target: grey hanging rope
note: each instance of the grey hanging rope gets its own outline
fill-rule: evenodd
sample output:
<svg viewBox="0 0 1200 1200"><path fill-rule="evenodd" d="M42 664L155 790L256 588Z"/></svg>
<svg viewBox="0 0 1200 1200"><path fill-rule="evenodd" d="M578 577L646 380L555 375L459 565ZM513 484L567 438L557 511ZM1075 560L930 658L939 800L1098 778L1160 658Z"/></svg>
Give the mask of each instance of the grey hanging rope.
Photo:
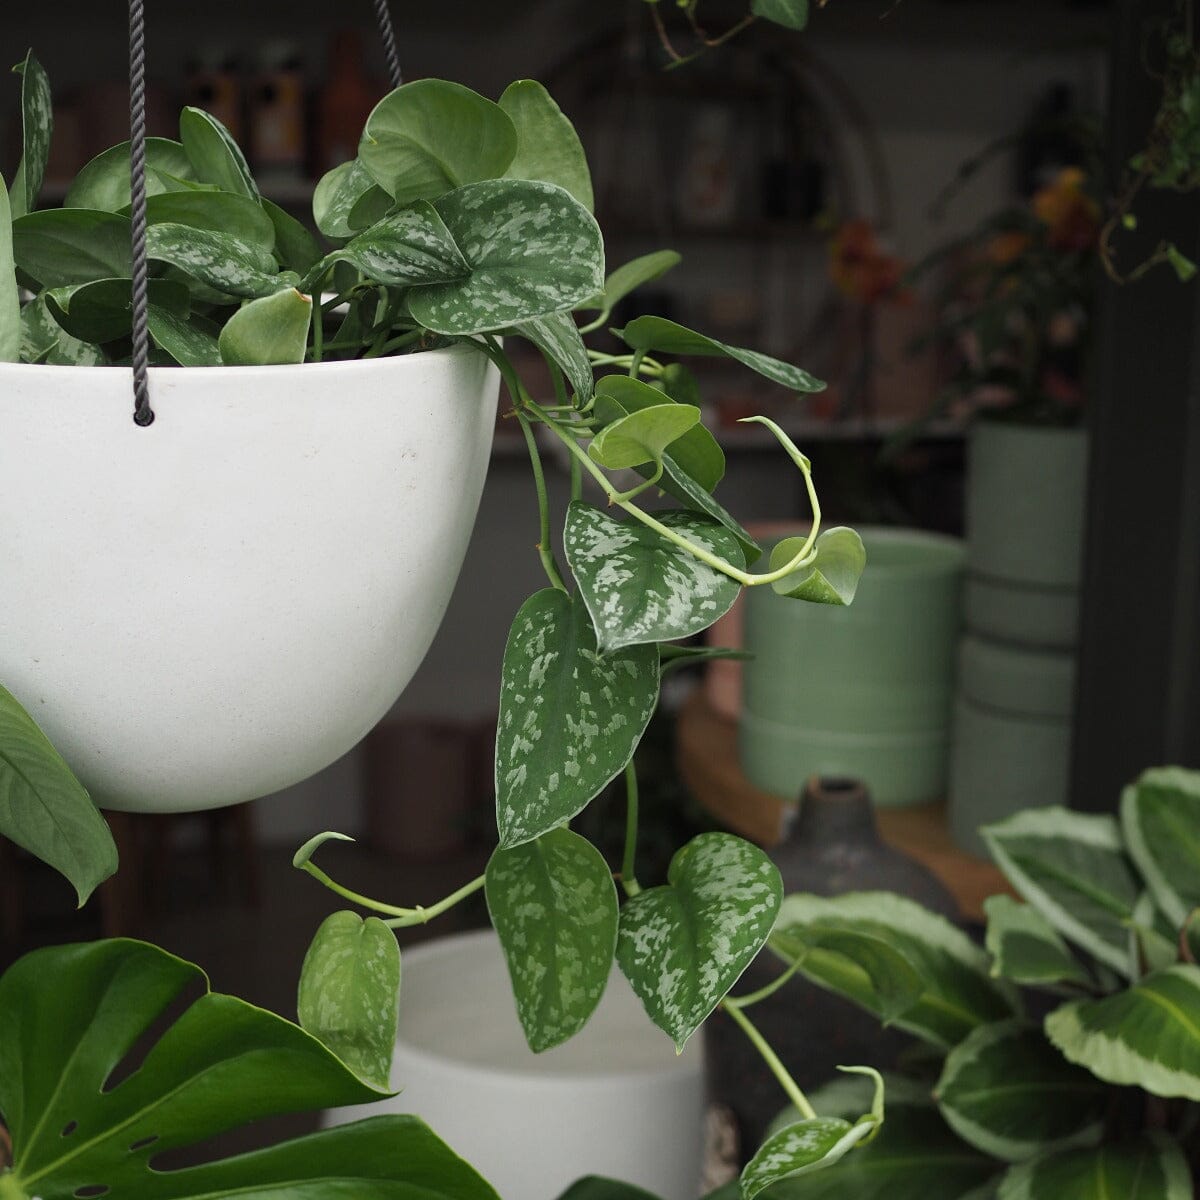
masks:
<svg viewBox="0 0 1200 1200"><path fill-rule="evenodd" d="M147 221L146 168L145 46L144 0L130 0L129 9L130 53L130 172L131 196L132 318L132 361L135 404L133 421L140 426L148 426L156 419L150 403L148 380L149 339L148 322L148 269L146 239Z"/></svg>
<svg viewBox="0 0 1200 1200"><path fill-rule="evenodd" d="M389 76L392 88L399 88L403 82L396 39L387 0L373 0L384 48Z"/></svg>

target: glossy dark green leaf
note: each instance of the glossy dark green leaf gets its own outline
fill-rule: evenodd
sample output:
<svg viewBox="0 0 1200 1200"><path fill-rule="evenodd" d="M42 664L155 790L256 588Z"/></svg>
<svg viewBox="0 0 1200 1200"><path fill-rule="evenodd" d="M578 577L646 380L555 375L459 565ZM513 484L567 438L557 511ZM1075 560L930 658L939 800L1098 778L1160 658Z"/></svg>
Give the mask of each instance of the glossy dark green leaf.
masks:
<svg viewBox="0 0 1200 1200"><path fill-rule="evenodd" d="M621 521L578 500L569 505L564 531L565 555L593 621L602 654L625 646L674 640L703 631L732 607L742 585L668 540L659 532L632 519ZM655 513L656 520L716 557L741 570L745 562L736 539L717 523L689 512Z"/></svg>
<svg viewBox="0 0 1200 1200"><path fill-rule="evenodd" d="M303 275L322 257L322 251L316 240L306 227L294 217L272 201L262 197L261 206L274 228L275 253L284 268Z"/></svg>
<svg viewBox="0 0 1200 1200"><path fill-rule="evenodd" d="M194 107L184 107L180 117L180 139L196 180L217 186L224 191L258 200L260 195L243 153L225 126L211 114Z"/></svg>
<svg viewBox="0 0 1200 1200"><path fill-rule="evenodd" d="M661 250L637 258L617 268L607 277L602 291L578 306L584 309L600 309L600 315L596 320L601 324L606 323L613 310L619 302L638 288L660 277L680 263L682 257L674 250Z"/></svg>
<svg viewBox="0 0 1200 1200"><path fill-rule="evenodd" d="M622 907L617 950L618 963L652 1021L670 1035L679 1050L730 990L765 943L779 913L783 886L777 868L760 848L730 834L708 833L697 836L675 853L668 870L668 884L639 892Z"/></svg>
<svg viewBox="0 0 1200 1200"><path fill-rule="evenodd" d="M565 311L522 322L514 326L514 330L544 351L564 373L569 387L580 405L589 401L593 392L593 370L581 335L570 312Z"/></svg>
<svg viewBox="0 0 1200 1200"><path fill-rule="evenodd" d="M803 370L758 352L731 346L660 317L644 316L630 322L619 334L632 349L690 356L719 356L731 358L761 375L793 391L808 393L822 391L826 385Z"/></svg>
<svg viewBox="0 0 1200 1200"><path fill-rule="evenodd" d="M376 917L363 918L351 911L334 912L322 922L309 947L302 966L297 1001L300 1026L319 1040L363 1081L382 1091L387 1091L395 1042L401 975L401 959L395 933Z"/></svg>
<svg viewBox="0 0 1200 1200"><path fill-rule="evenodd" d="M852 603L866 563L866 553L860 534L847 527L834 527L819 533L813 548L817 557L808 565L800 567L770 585L777 594L816 603L846 606ZM781 569L802 550L805 538L795 537L780 541L769 556L771 571Z"/></svg>
<svg viewBox="0 0 1200 1200"><path fill-rule="evenodd" d="M117 213L128 209L131 203L129 142L123 142L101 153L82 168L68 190L63 207L87 209ZM159 173L169 178L187 179L192 173L191 165L181 144L172 140L152 137L146 141L147 163L147 190L150 195L174 189L165 185Z"/></svg>
<svg viewBox="0 0 1200 1200"><path fill-rule="evenodd" d="M1128 977L1132 969L1128 948L1128 927L1142 888L1127 857L1115 818L1082 814L1056 806L1025 811L981 831L994 860L1024 899L1036 908L1056 930L1109 967Z"/></svg>
<svg viewBox="0 0 1200 1200"><path fill-rule="evenodd" d="M1191 1174L1185 1157L1177 1144L1164 1135L1150 1134L1139 1140L1109 1144L1090 1149L1066 1150L1011 1167L1000 1183L997 1193L998 1200L1129 1200L1193 1200Z"/></svg>
<svg viewBox="0 0 1200 1200"><path fill-rule="evenodd" d="M1093 1075L1062 1060L1039 1028L1015 1020L997 1022L977 1028L949 1053L935 1091L944 1119L967 1143L1004 1161L1019 1161L1065 1147L1096 1144L1101 1135L1110 1092Z"/></svg>
<svg viewBox="0 0 1200 1200"><path fill-rule="evenodd" d="M1200 772L1181 768L1154 768L1146 771L1122 793L1121 825L1126 847L1163 912L1176 927L1181 926L1191 910L1200 907Z"/></svg>
<svg viewBox="0 0 1200 1200"><path fill-rule="evenodd" d="M13 183L10 208L15 218L35 210L45 174L54 124L51 90L47 74L31 50L22 62L13 68L21 78L22 155Z"/></svg>
<svg viewBox="0 0 1200 1200"><path fill-rule="evenodd" d="M223 364L233 366L291 364L302 363L306 353L313 306L311 298L292 287L274 294L250 301L233 314L221 330L218 343Z"/></svg>
<svg viewBox="0 0 1200 1200"><path fill-rule="evenodd" d="M565 191L551 184L519 180L492 180L460 188L440 198L434 205L471 269L470 276L456 282L412 288L408 295L409 310L418 322L435 332L458 335L500 330L534 318L569 309L598 286L603 274L603 242L594 218Z"/></svg>
<svg viewBox="0 0 1200 1200"><path fill-rule="evenodd" d="M273 295L289 284L279 274L277 265L271 254L258 247L226 234L168 223L151 226L147 231L147 251L152 260L170 264L188 277L217 292L232 296L255 298Z"/></svg>
<svg viewBox="0 0 1200 1200"><path fill-rule="evenodd" d="M986 946L993 959L993 974L1024 986L1056 986L1062 984L1084 987L1091 986L1092 979L1060 936L1037 910L1006 895L995 895L983 901L987 920Z"/></svg>
<svg viewBox="0 0 1200 1200"><path fill-rule="evenodd" d="M108 212L79 209L51 209L30 213L13 222L14 256L18 267L46 289L116 277L129 277L131 273L130 223L127 217Z"/></svg>
<svg viewBox="0 0 1200 1200"><path fill-rule="evenodd" d="M561 1195L557 1200L659 1200L655 1196L636 1186L597 1176L590 1176L576 1182Z"/></svg>
<svg viewBox="0 0 1200 1200"><path fill-rule="evenodd" d="M988 956L950 922L906 898L886 892L860 892L828 899L799 893L786 898L770 945L788 964L800 960L800 972L815 982L848 998L881 1018L893 1013L893 1024L936 1046L949 1049L978 1026L1016 1015L1015 1000L1010 988L990 977ZM877 973L884 964L877 949L881 941L904 957L923 985L919 999L895 1012L892 990L881 987ZM843 932L867 936L872 942L859 944L853 937L826 947L820 942L827 934ZM862 950L870 950L870 959L859 960Z"/></svg>
<svg viewBox="0 0 1200 1200"><path fill-rule="evenodd" d="M129 335L132 323L132 281L128 278L110 278L43 292L49 311L55 320L69 335L84 342L102 343ZM187 316L190 300L186 287L177 282L163 279L152 279L148 285L149 300L159 307Z"/></svg>
<svg viewBox="0 0 1200 1200"><path fill-rule="evenodd" d="M270 218L259 203L246 197L224 192L200 192L179 191L158 194L147 199L147 215L149 224L172 223L226 234L269 253L275 250L275 228Z"/></svg>
<svg viewBox="0 0 1200 1200"><path fill-rule="evenodd" d="M526 843L575 817L629 762L658 700L659 661L656 647L633 647L601 658L591 620L583 603L554 588L533 595L519 610L509 634L503 661L496 755L497 823L502 847Z"/></svg>
<svg viewBox="0 0 1200 1200"><path fill-rule="evenodd" d="M415 1117L385 1115L242 1155L162 1172L151 1167L157 1154L202 1144L221 1133L272 1115L360 1103L380 1097L321 1043L296 1025L229 996L211 993L201 970L145 943L118 940L46 948L25 956L0 979L0 1105L12 1137L15 1194L65 1200L78 1195L136 1196L140 1200L281 1200L285 1197L352 1196L357 1200L498 1200L494 1191ZM111 1074L182 993L202 986L205 991L158 1038L135 1073L105 1091Z"/></svg>
<svg viewBox="0 0 1200 1200"><path fill-rule="evenodd" d="M344 261L350 263L372 281L392 286L431 284L463 279L470 275L471 269L442 219L429 203L421 201L388 216L351 240L341 249L328 256L325 262Z"/></svg>
<svg viewBox="0 0 1200 1200"><path fill-rule="evenodd" d="M400 87L379 102L368 118L359 149L359 159L375 181L401 205L420 199L434 199L462 185L502 177L517 152L517 133L510 119L499 106L458 83L424 78Z"/></svg>
<svg viewBox="0 0 1200 1200"><path fill-rule="evenodd" d="M65 875L75 889L81 906L99 883L113 874L117 867L117 851L107 825L79 781L24 708L0 686L0 833Z"/></svg>
<svg viewBox="0 0 1200 1200"><path fill-rule="evenodd" d="M583 1028L602 998L612 967L617 937L618 905L612 873L602 855L585 839L562 827L518 847L495 850L486 869L486 896L489 912L505 954L519 1017L531 1050L538 1053L566 1041Z"/></svg>
<svg viewBox="0 0 1200 1200"><path fill-rule="evenodd" d="M351 225L351 214L355 206L368 191L379 186L357 158L333 167L318 181L314 190L312 204L314 221L317 227L327 238L349 239L364 227Z"/></svg>
<svg viewBox="0 0 1200 1200"><path fill-rule="evenodd" d="M0 176L0 236L0 362L16 362L22 358L22 337L20 296L16 279L13 251L11 215L7 190Z"/></svg>
<svg viewBox="0 0 1200 1200"><path fill-rule="evenodd" d="M1068 1060L1081 1066L1099 1078L1113 1084L1137 1086L1161 1097L1184 1097L1200 1102L1200 966L1183 963L1146 975L1127 989L1099 999L1072 1001L1061 1006L1045 1019L1046 1035Z"/></svg>
<svg viewBox="0 0 1200 1200"><path fill-rule="evenodd" d="M155 345L170 356L179 365L189 367L221 366L221 356L216 332L201 325L199 318L184 318L174 311L150 303L148 317L149 330Z"/></svg>
<svg viewBox="0 0 1200 1200"><path fill-rule="evenodd" d="M792 30L801 31L807 26L809 15L809 0L751 0L751 13L760 18Z"/></svg>
<svg viewBox="0 0 1200 1200"><path fill-rule="evenodd" d="M558 185L566 190L590 212L594 210L593 190L586 155L573 125L542 85L534 80L520 80L511 84L500 97L499 105L511 119L517 135L516 154L505 173L506 178L538 180Z"/></svg>

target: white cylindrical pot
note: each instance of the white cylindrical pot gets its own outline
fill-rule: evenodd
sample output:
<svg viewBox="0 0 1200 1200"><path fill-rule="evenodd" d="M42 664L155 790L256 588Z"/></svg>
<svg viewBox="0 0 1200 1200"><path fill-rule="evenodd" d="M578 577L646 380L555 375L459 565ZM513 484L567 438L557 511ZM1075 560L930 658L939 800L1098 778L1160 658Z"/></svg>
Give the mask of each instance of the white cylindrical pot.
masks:
<svg viewBox="0 0 1200 1200"><path fill-rule="evenodd" d="M144 429L133 424L130 373L121 369L0 364L0 682L21 701L103 806L134 811L193 811L257 798L304 779L352 748L393 704L429 648L460 569L486 475L498 388L496 369L469 346L393 358L279 367L150 370L155 423Z"/></svg>
<svg viewBox="0 0 1200 1200"><path fill-rule="evenodd" d="M528 1049L517 1018L506 967L496 934L486 930L433 941L404 952L399 1024L391 1084L402 1093L389 1101L326 1113L327 1126L382 1112L408 1112L420 1116L457 1152L485 1176L504 1200L555 1200L574 1180L592 1173L636 1184L664 1200L694 1200L699 1193L703 1151L704 1082L702 1041L695 1037L679 1057L667 1035L653 1025L624 979L615 969L601 1004L584 1030L566 1044L536 1055Z"/></svg>

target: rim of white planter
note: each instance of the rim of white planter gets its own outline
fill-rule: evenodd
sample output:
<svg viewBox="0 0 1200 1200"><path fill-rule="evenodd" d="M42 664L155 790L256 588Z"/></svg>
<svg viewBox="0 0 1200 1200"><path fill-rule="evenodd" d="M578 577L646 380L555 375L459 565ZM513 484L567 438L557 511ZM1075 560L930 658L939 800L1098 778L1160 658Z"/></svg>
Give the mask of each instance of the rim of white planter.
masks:
<svg viewBox="0 0 1200 1200"><path fill-rule="evenodd" d="M483 355L463 345L397 357L287 366L150 369L153 425L134 425L129 370L0 363L0 551L5 586L0 591L0 681L26 706L102 806L133 811L192 811L250 800L299 782L350 750L394 703L429 648L462 564L486 474L498 395L499 374Z"/></svg>

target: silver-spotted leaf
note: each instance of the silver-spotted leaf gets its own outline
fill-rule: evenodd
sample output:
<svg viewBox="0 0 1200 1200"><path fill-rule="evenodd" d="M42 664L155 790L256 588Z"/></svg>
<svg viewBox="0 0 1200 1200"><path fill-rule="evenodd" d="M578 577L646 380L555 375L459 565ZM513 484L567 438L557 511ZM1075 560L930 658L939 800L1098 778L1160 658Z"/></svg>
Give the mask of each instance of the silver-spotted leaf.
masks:
<svg viewBox="0 0 1200 1200"><path fill-rule="evenodd" d="M588 447L589 458L607 468L617 470L652 464L657 468L662 462L663 455L670 444L700 423L701 414L698 407L669 402L659 404L633 412L606 425L595 435Z"/></svg>
<svg viewBox="0 0 1200 1200"><path fill-rule="evenodd" d="M218 341L222 364L236 366L284 364L296 364L304 361L313 307L311 298L291 287L275 294L250 301L232 315L221 330Z"/></svg>
<svg viewBox="0 0 1200 1200"><path fill-rule="evenodd" d="M618 903L611 871L600 853L587 840L562 827L522 845L495 851L486 869L486 896L489 912L505 954L519 1017L531 1050L539 1052L563 1043L583 1028L602 998L612 967L617 937Z"/></svg>
<svg viewBox="0 0 1200 1200"><path fill-rule="evenodd" d="M259 200L260 194L241 149L224 125L212 115L196 107L184 107L180 117L180 140L196 179L202 182L215 185L224 191Z"/></svg>
<svg viewBox="0 0 1200 1200"><path fill-rule="evenodd" d="M631 321L619 334L632 349L689 356L717 356L731 358L761 375L793 391L808 393L821 391L827 385L801 369L756 351L734 347L660 317L644 316Z"/></svg>
<svg viewBox="0 0 1200 1200"><path fill-rule="evenodd" d="M578 404L582 405L591 399L593 391L593 369L581 334L570 312L564 311L522 322L514 326L514 330L537 346L561 369Z"/></svg>
<svg viewBox="0 0 1200 1200"><path fill-rule="evenodd" d="M815 557L812 562L791 572L771 585L777 594L816 603L846 606L852 603L866 563L866 552L860 535L849 527L832 527L819 534L813 547ZM801 551L805 538L786 538L776 545L770 557L770 570L775 571L785 566Z"/></svg>
<svg viewBox="0 0 1200 1200"><path fill-rule="evenodd" d="M543 86L534 80L519 80L510 85L500 97L499 104L512 121L517 134L516 154L505 173L506 178L538 180L555 184L565 189L590 212L594 207L593 190L585 152L573 125Z"/></svg>
<svg viewBox="0 0 1200 1200"><path fill-rule="evenodd" d="M544 589L525 602L512 624L504 654L495 766L498 826L501 846L512 847L532 840L576 816L628 764L658 701L659 658L656 646L637 646L602 657L598 651L595 632L584 604L558 589Z"/></svg>
<svg viewBox="0 0 1200 1200"><path fill-rule="evenodd" d="M129 277L131 273L130 224L128 217L107 212L78 209L48 209L26 214L12 223L14 258L19 268L47 289L115 277Z"/></svg>
<svg viewBox="0 0 1200 1200"><path fill-rule="evenodd" d="M380 1090L388 1090L392 1056L395 1044L401 974L401 957L395 934L377 917L362 918L352 911L335 912L323 921L309 947L302 966L297 1001L299 1025L319 1040L363 1081Z"/></svg>
<svg viewBox="0 0 1200 1200"><path fill-rule="evenodd" d="M382 191L374 179L357 158L333 167L316 183L312 203L314 222L321 233L330 238L349 239L364 228L353 223L351 218L355 208L367 193L374 189ZM393 202L388 195L387 200L389 205Z"/></svg>
<svg viewBox="0 0 1200 1200"><path fill-rule="evenodd" d="M45 71L31 50L22 62L13 68L21 77L22 154L11 191L11 210L14 218L35 210L45 174L54 124L50 84Z"/></svg>
<svg viewBox="0 0 1200 1200"><path fill-rule="evenodd" d="M977 1028L949 1053L935 1091L941 1110L949 1125L969 1144L1004 1161L1019 1161L1065 1147L1096 1144L1101 1135L1110 1092L1093 1075L1064 1061L1047 1042L1042 1030L1018 1020L998 1022Z"/></svg>
<svg viewBox="0 0 1200 1200"><path fill-rule="evenodd" d="M1163 913L1177 926L1181 926L1190 911L1200 906L1200 771L1177 768L1154 768L1146 771L1122 793L1121 824L1127 848Z"/></svg>
<svg viewBox="0 0 1200 1200"><path fill-rule="evenodd" d="M1200 1102L1200 965L1179 964L1145 976L1126 989L1096 1000L1080 1000L1066 1003L1047 1016L1045 1024L1046 1035L1067 1059L1109 1083L1136 1086L1162 1097L1184 1097Z"/></svg>
<svg viewBox="0 0 1200 1200"><path fill-rule="evenodd" d="M223 233L191 228L173 223L161 223L147 229L147 253L152 260L171 264L188 277L217 292L231 296L257 298L272 295L285 286L273 256L259 247Z"/></svg>
<svg viewBox="0 0 1200 1200"><path fill-rule="evenodd" d="M602 654L626 646L685 638L706 629L731 608L741 590L737 582L664 537L661 533L634 520L620 521L578 500L569 505L564 531L565 555L593 621ZM690 512L656 513L656 519L697 546L740 569L745 561L735 537L716 522Z"/></svg>
<svg viewBox="0 0 1200 1200"><path fill-rule="evenodd" d="M1151 1134L1136 1140L1107 1144L1090 1149L1065 1150L1011 1167L1000 1182L996 1200L1121 1200L1193 1200L1191 1174L1185 1157L1176 1143L1164 1136Z"/></svg>
<svg viewBox="0 0 1200 1200"><path fill-rule="evenodd" d="M1093 984L1090 976L1060 936L1037 910L1006 895L994 895L983 901L987 920L986 946L993 959L993 974L1020 985L1050 987L1064 984L1087 988Z"/></svg>
<svg viewBox="0 0 1200 1200"><path fill-rule="evenodd" d="M359 161L376 182L401 205L421 199L433 199L466 184L495 179L505 174L517 151L517 133L508 115L496 104L462 85L442 80L424 79L406 84L381 99L367 119L359 149Z"/></svg>
<svg viewBox="0 0 1200 1200"><path fill-rule="evenodd" d="M384 218L348 242L346 246L330 255L326 262L348 261L370 280L392 286L405 286L435 283L462 279L470 275L471 269L439 215L429 203L421 201Z"/></svg>
<svg viewBox="0 0 1200 1200"><path fill-rule="evenodd" d="M786 1179L795 1179L832 1166L876 1129L877 1121L867 1119L853 1123L838 1117L819 1117L801 1120L773 1134L765 1140L743 1170L740 1179L742 1200L751 1200L766 1188Z"/></svg>
<svg viewBox="0 0 1200 1200"><path fill-rule="evenodd" d="M46 363L53 365L96 366L105 363L105 356L98 346L75 339L65 332L50 313L45 296L40 294L21 309L21 361L31 363Z"/></svg>
<svg viewBox="0 0 1200 1200"><path fill-rule="evenodd" d="M1116 820L1109 816L1081 814L1058 806L1024 811L981 831L994 860L1024 899L1036 908L1057 931L1116 971L1128 977L1132 970L1128 947L1128 927L1142 888L1127 857Z"/></svg>
<svg viewBox="0 0 1200 1200"><path fill-rule="evenodd" d="M761 849L728 833L700 834L675 853L668 870L668 884L644 890L628 901L622 909L616 959L653 1022L669 1034L680 1049L729 991L765 943L779 914L783 885L776 867Z"/></svg>
<svg viewBox="0 0 1200 1200"><path fill-rule="evenodd" d="M606 323L613 310L620 301L641 286L658 278L679 264L682 260L678 252L671 250L661 250L636 258L616 269L607 277L602 291L578 307L585 309L600 309L600 315L595 319L601 325Z"/></svg>
<svg viewBox="0 0 1200 1200"><path fill-rule="evenodd" d="M261 204L244 196L223 192L189 191L173 191L152 196L147 199L147 219L150 224L170 223L228 234L271 255L275 249L275 226Z"/></svg>
<svg viewBox="0 0 1200 1200"><path fill-rule="evenodd" d="M570 308L597 289L603 277L604 255L601 233L592 215L561 187L534 181L499 179L464 186L441 197L434 205L471 269L470 275L459 281L412 288L407 297L410 310L416 321L433 331L456 336L498 330Z"/></svg>

